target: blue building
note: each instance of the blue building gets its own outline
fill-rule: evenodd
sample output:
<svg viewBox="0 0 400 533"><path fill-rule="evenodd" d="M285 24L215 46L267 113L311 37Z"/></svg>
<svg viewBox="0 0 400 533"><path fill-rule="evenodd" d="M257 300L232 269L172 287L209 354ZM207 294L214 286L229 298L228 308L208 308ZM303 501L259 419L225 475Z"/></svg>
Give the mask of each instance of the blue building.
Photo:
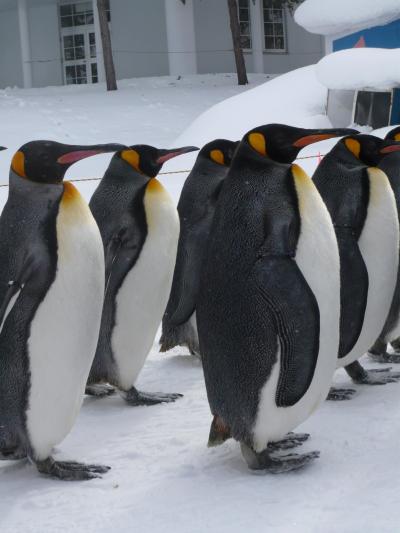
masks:
<svg viewBox="0 0 400 533"><path fill-rule="evenodd" d="M398 2L391 0L382 0L378 2L370 0L337 0L324 0L324 10L320 9L320 0L305 0L297 10L295 16L296 22L312 33L320 34L325 36L325 48L326 54L354 48L372 48L391 49L400 48L400 22ZM327 108L329 117L334 126L345 126L349 124L355 124L375 129L381 127L400 123L400 87L396 86L382 90L382 87L352 87L350 82L340 90L329 86ZM371 68L379 68L379 65L371 65ZM398 65L394 64L392 69L398 69Z"/></svg>

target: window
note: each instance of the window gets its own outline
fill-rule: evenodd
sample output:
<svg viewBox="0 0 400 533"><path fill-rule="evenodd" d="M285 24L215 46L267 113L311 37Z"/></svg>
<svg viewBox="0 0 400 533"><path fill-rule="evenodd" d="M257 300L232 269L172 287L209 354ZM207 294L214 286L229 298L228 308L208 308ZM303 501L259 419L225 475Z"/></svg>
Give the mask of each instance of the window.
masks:
<svg viewBox="0 0 400 533"><path fill-rule="evenodd" d="M250 15L249 0L238 0L239 13L240 35L242 49L252 49L251 34L251 28Z"/></svg>
<svg viewBox="0 0 400 533"><path fill-rule="evenodd" d="M353 122L358 125L363 126L370 126L374 129L380 128L389 125L390 121L391 108L392 104L392 92L390 91L385 92L371 91L358 91L355 96L354 115Z"/></svg>
<svg viewBox="0 0 400 533"><path fill-rule="evenodd" d="M66 67L66 80L67 84L87 84L86 65L71 65Z"/></svg>
<svg viewBox="0 0 400 533"><path fill-rule="evenodd" d="M94 24L93 7L92 1L86 1L82 2L63 4L60 7L60 11L61 27L65 28L86 25ZM110 20L110 5L108 0L107 3L107 16L109 22Z"/></svg>
<svg viewBox="0 0 400 533"><path fill-rule="evenodd" d="M63 37L64 49L64 59L67 61L79 59L84 59L85 57L84 34L80 34L78 35L71 35Z"/></svg>
<svg viewBox="0 0 400 533"><path fill-rule="evenodd" d="M283 8L279 7L280 2L273 0L263 0L262 4L263 8L264 36L264 49L270 51L286 51L285 13Z"/></svg>

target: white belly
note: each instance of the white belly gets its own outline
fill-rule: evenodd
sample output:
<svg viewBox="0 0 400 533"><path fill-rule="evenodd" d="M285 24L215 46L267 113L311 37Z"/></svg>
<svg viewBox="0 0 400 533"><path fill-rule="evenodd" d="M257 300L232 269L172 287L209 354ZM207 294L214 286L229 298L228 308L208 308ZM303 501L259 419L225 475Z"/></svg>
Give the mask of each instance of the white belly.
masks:
<svg viewBox="0 0 400 533"><path fill-rule="evenodd" d="M345 357L338 359L338 367L344 366L353 362L363 355L375 342L382 330L389 312L396 284L399 255L399 226L395 198L387 176L380 170L376 168L370 168L368 172L370 184L370 198L367 215L363 230L359 240L359 247L368 271L369 283L368 295L364 321L360 335L354 347Z"/></svg>
<svg viewBox="0 0 400 533"><path fill-rule="evenodd" d="M291 407L276 407L276 395L281 365L281 355L279 339L277 361L268 380L261 391L258 411L254 427L253 440L254 449L259 452L265 449L268 443L279 439L309 417L318 406L327 396L336 365L339 341L340 297L340 271L339 254L334 230L328 211L311 179L296 165L293 171L301 220L301 227L295 260L317 300L320 314L320 341L318 357L312 381L302 398Z"/></svg>
<svg viewBox="0 0 400 533"><path fill-rule="evenodd" d="M49 456L54 445L58 443L68 434L74 423L82 402L86 382L95 353L99 330L104 292L104 256L101 236L87 204L78 196L72 203L61 202L57 221L58 261L56 277L33 318L28 346L31 380L27 418L27 426L31 444L37 459L43 459Z"/></svg>
<svg viewBox="0 0 400 533"><path fill-rule="evenodd" d="M115 326L112 333L111 342L119 384L122 390L127 390L132 387L142 368L153 343L167 303L170 292L176 258L177 246L179 235L179 221L178 214L172 199L158 182L147 187L144 199L144 203L148 228L148 234L138 259L126 276L124 281L116 297L116 307Z"/></svg>

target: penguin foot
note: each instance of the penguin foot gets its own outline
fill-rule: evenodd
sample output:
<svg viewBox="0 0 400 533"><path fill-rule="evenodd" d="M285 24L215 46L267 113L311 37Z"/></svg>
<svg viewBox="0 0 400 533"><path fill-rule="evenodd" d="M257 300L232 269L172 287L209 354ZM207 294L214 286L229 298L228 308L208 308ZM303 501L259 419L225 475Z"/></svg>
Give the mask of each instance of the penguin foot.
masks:
<svg viewBox="0 0 400 533"><path fill-rule="evenodd" d="M400 372L390 372L391 368L366 370L362 367L358 361L356 361L345 367L347 372L354 382L358 384L379 385L384 385L390 383L397 382L400 378Z"/></svg>
<svg viewBox="0 0 400 533"><path fill-rule="evenodd" d="M326 400L333 401L342 401L351 400L356 391L355 389L350 389L331 387L327 397Z"/></svg>
<svg viewBox="0 0 400 533"><path fill-rule="evenodd" d="M310 434L304 433L296 433L290 432L282 439L278 441L268 443L268 452L272 452L280 450L290 449L302 445L310 436Z"/></svg>
<svg viewBox="0 0 400 533"><path fill-rule="evenodd" d="M138 391L134 386L129 391L121 393L123 397L128 404L132 406L138 406L153 405L161 403L170 403L175 401L184 395L177 393L150 393Z"/></svg>
<svg viewBox="0 0 400 533"><path fill-rule="evenodd" d="M104 383L96 383L98 384L94 384L86 385L85 394L92 396L99 397L103 397L111 395L115 393L115 388L108 384Z"/></svg>
<svg viewBox="0 0 400 533"><path fill-rule="evenodd" d="M380 353L374 353L368 352L368 355L374 362L379 363L385 364L389 363L400 364L400 352L390 353L386 352Z"/></svg>
<svg viewBox="0 0 400 533"><path fill-rule="evenodd" d="M270 473L276 474L288 472L302 468L315 459L319 457L320 453L317 451L310 452L305 454L291 454L280 456L271 456L269 450L257 453L244 443L241 443L241 451L243 456L247 463L248 467L252 470L263 470Z"/></svg>
<svg viewBox="0 0 400 533"><path fill-rule="evenodd" d="M10 449L1 449L0 452L0 460L18 460L23 459L27 457L27 453L25 449L21 448L14 448Z"/></svg>
<svg viewBox="0 0 400 533"><path fill-rule="evenodd" d="M396 352L400 352L400 336L399 338L392 340L390 343L392 347Z"/></svg>
<svg viewBox="0 0 400 533"><path fill-rule="evenodd" d="M56 478L68 481L79 481L97 478L101 478L100 474L107 473L110 468L111 467L99 465L88 465L72 461L56 461L51 457L43 461L34 461L39 472L50 476Z"/></svg>
<svg viewBox="0 0 400 533"><path fill-rule="evenodd" d="M389 367L385 369L374 369L365 371L366 375L364 375L356 380L352 379L359 384L376 385L383 385L396 382L400 380L400 372L391 372Z"/></svg>

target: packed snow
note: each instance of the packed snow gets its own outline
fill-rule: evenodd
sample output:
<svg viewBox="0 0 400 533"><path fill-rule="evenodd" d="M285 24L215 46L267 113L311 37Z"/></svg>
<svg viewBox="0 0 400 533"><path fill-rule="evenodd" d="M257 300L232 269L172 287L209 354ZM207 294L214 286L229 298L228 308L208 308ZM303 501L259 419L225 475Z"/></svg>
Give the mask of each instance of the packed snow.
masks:
<svg viewBox="0 0 400 533"><path fill-rule="evenodd" d="M318 80L329 89L355 90L360 89L379 89L383 90L392 88L400 85L400 72L398 68L400 60L400 49L358 48L353 49L348 49L332 53L321 59L317 65L316 72ZM371 68L371 65L379 65L379 68Z"/></svg>
<svg viewBox="0 0 400 533"><path fill-rule="evenodd" d="M263 531L278 533L360 533L392 533L398 530L397 493L400 383L377 387L354 386L359 392L351 402L326 403L298 430L312 433L312 439L301 448L305 451L320 449L322 457L303 471L277 476L251 473L242 459L237 442L231 441L210 450L206 445L211 420L200 362L179 348L161 356L156 342L137 384L141 390L184 393L184 397L174 404L131 408L118 396L97 400L87 397L72 432L57 448L55 457L107 464L113 468L101 479L79 483L63 482L42 477L29 463L5 461L0 464L0 533L47 533L72 532L81 533L136 532L185 533ZM5 184L11 153L25 141L40 137L75 143L108 142L147 142L162 146L201 143L221 135L236 139L248 128L263 122L275 121L312 127L329 126L324 110L327 90L315 79L313 67L284 76L253 90L254 85L266 80L265 76L252 77L251 87L237 88L234 75L199 76L186 79L160 78L126 81L118 93L106 94L103 87L58 88L25 91L12 89L0 92L0 143L10 147L9 152L0 152L2 180ZM73 167L69 177L101 176L107 164L108 157L98 156ZM225 98L239 93L244 93L215 107L189 125L201 112ZM176 175L162 177L177 199ZM78 185L88 199L97 182L88 182ZM349 379L341 369L334 378L337 384L350 385ZM300 161L316 166L318 158ZM327 148L314 146L312 155Z"/></svg>
<svg viewBox="0 0 400 533"><path fill-rule="evenodd" d="M327 88L317 80L315 72L315 64L307 67L301 68L280 76L267 83L225 100L213 106L198 117L176 140L176 145L195 145L202 146L212 138L226 138L233 141L241 139L247 131L261 124L281 122L300 127L326 128L332 126L326 114L327 96ZM300 157L315 155L326 152L333 143L326 141L306 148L302 150ZM189 169L193 164L196 154L192 153L181 158L171 161L167 167L171 171L176 168L181 168L182 160ZM313 171L318 160L318 157L304 160L304 168L309 172ZM174 191L177 195L185 178L177 175L174 181L175 187Z"/></svg>
<svg viewBox="0 0 400 533"><path fill-rule="evenodd" d="M375 26L384 25L400 18L400 0L305 0L297 9L294 17L296 22L310 32L324 35L347 34Z"/></svg>

